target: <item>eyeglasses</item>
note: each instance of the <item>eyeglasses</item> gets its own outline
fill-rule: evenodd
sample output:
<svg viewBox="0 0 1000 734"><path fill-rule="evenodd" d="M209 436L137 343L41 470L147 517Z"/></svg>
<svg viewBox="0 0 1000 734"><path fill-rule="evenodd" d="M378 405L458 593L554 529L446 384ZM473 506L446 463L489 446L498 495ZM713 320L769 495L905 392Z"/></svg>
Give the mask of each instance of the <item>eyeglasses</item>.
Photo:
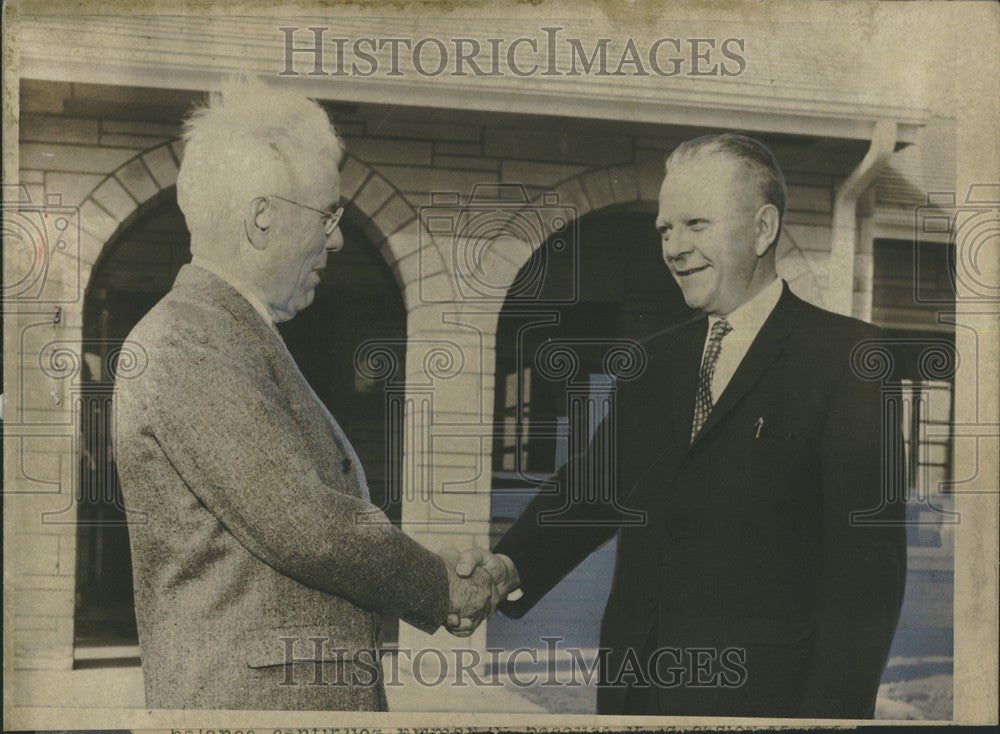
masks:
<svg viewBox="0 0 1000 734"><path fill-rule="evenodd" d="M345 211L344 206L339 206L331 211L321 210L277 195L271 194L272 197L324 215L324 220L323 220L325 236L330 237L336 229Z"/></svg>

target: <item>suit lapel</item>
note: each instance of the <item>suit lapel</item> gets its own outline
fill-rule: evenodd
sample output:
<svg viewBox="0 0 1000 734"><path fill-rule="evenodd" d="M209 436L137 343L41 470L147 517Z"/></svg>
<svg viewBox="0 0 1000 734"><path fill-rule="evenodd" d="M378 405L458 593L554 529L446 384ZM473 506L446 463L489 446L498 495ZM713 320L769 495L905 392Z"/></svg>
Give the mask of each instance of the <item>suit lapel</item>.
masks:
<svg viewBox="0 0 1000 734"><path fill-rule="evenodd" d="M358 495L367 498L367 487L361 463L342 429L306 380L279 333L268 325L264 319L236 289L209 271L190 263L182 266L176 282L200 291L202 295L210 297L233 316L256 345L246 344L249 349L259 348L270 368L277 386L287 399L289 408L301 425L313 427L305 433L311 436L318 436L325 432L334 442L349 461L345 466L329 452L320 451L316 458L317 466L324 466L335 475L347 472L348 468L355 470L360 481L356 484L347 483Z"/></svg>
<svg viewBox="0 0 1000 734"><path fill-rule="evenodd" d="M702 429L695 438L692 445L701 441L715 426L719 424L761 377L783 350L784 341L792 329L798 310L799 301L790 291L787 284L783 284L782 294L774 309L762 326L754 341L727 386L717 400ZM693 414L694 395L693 387L689 403ZM692 422L689 415L688 423L689 429ZM747 426L748 432L753 427Z"/></svg>

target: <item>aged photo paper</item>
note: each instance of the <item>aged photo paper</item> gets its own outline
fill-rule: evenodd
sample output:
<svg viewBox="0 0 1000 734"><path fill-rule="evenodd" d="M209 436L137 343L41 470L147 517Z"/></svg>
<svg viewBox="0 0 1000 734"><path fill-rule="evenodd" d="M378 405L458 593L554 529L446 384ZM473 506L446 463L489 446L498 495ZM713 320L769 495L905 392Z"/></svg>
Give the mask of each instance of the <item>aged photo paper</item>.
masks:
<svg viewBox="0 0 1000 734"><path fill-rule="evenodd" d="M1000 10L995 3L768 0L532 2L19 1L3 5L3 313L4 729L15 730L161 730L182 733L591 729L997 722L998 484L1000 473Z"/></svg>

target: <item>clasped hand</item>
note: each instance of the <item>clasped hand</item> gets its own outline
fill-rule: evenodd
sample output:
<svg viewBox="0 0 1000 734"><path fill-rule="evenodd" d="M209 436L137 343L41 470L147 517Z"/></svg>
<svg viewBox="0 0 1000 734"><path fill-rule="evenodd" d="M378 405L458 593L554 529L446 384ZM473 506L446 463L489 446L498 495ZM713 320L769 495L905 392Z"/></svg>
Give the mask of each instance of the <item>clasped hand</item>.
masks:
<svg viewBox="0 0 1000 734"><path fill-rule="evenodd" d="M471 635L482 621L492 614L501 600L518 587L519 583L517 572L509 558L500 554L494 554L480 547L474 547L461 552L454 548L440 553L445 562L448 574L450 598L450 607L445 626L454 635L462 637Z"/></svg>

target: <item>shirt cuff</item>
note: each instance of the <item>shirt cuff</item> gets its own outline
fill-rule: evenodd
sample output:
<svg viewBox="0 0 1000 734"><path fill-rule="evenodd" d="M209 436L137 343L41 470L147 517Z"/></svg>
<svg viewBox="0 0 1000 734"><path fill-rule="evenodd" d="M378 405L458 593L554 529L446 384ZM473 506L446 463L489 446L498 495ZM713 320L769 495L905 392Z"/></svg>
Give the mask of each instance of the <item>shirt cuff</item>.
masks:
<svg viewBox="0 0 1000 734"><path fill-rule="evenodd" d="M514 579L517 586L505 596L507 601L515 601L523 596L523 592L519 587L520 578L516 568L512 560L507 556L503 554L497 554L506 567L508 578Z"/></svg>

